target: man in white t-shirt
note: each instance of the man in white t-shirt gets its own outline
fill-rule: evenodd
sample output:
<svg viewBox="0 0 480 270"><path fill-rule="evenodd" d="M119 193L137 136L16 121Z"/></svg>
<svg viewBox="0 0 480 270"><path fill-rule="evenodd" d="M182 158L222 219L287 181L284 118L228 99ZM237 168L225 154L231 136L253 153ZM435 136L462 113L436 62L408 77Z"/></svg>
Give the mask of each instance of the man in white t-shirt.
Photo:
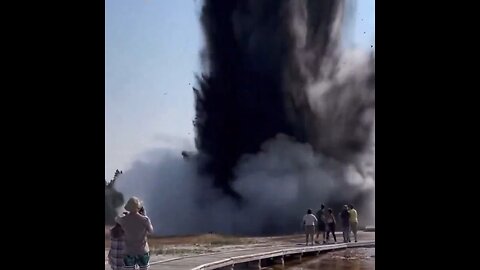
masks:
<svg viewBox="0 0 480 270"><path fill-rule="evenodd" d="M306 245L308 245L308 239L310 235L311 241L311 245L315 245L314 244L313 240L315 232L315 228L318 223L318 219L312 214L312 210L308 208L307 213L303 218L303 224L305 229L306 239Z"/></svg>

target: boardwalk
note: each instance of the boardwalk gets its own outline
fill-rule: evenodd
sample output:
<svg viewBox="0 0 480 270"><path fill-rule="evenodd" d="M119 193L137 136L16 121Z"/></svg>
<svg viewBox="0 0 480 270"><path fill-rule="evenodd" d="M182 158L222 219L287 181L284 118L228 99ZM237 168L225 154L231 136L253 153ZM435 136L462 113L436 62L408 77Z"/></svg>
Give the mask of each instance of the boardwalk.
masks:
<svg viewBox="0 0 480 270"><path fill-rule="evenodd" d="M204 269L217 269L247 262L253 262L256 266L261 260L270 259L276 259L280 264L285 256L294 255L299 257L306 253L315 253L317 254L323 251L342 249L349 247L374 246L376 241L369 241L361 241L357 243L323 245L309 246L293 246L271 247L238 250L229 252L205 255L171 260L162 262L152 263L151 270L165 269L180 270L193 269L197 270Z"/></svg>
<svg viewBox="0 0 480 270"><path fill-rule="evenodd" d="M284 239L280 244L270 245L249 245L241 246L232 250L201 255L177 257L166 259L159 256L152 256L150 270L156 270L161 269L184 270L193 269L197 270L216 269L231 269L231 265L237 265L249 262L258 268L258 263L263 264L269 260L275 260L276 263L282 263L282 258L299 258L303 255L313 255L330 250L342 249L351 247L366 246L375 246L375 233L360 232L359 237L360 241L358 243L318 245L312 246L304 246L305 238L301 235L293 235ZM105 269L110 269L109 265L105 265Z"/></svg>

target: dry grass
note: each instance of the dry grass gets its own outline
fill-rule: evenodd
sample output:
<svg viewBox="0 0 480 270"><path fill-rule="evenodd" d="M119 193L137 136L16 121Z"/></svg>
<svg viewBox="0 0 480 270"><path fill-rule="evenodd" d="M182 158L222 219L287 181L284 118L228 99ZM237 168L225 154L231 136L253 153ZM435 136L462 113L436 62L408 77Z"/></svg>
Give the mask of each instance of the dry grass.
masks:
<svg viewBox="0 0 480 270"><path fill-rule="evenodd" d="M153 237L149 238L149 245L151 250L154 254L171 255L187 255L203 254L217 252L213 248L222 246L235 245L252 244L256 242L256 241L250 238L229 236L214 234L205 234L201 235L168 237Z"/></svg>
<svg viewBox="0 0 480 270"><path fill-rule="evenodd" d="M195 253L199 250L207 250L211 247L232 245L255 244L256 242L255 238L229 236L217 234L203 234L201 235L171 236L149 236L148 241L149 245L152 250L158 250L162 252L169 252L175 246L193 246L185 249L190 253ZM105 248L109 248L110 242L109 228L105 227ZM181 252L181 247L175 247L175 252Z"/></svg>

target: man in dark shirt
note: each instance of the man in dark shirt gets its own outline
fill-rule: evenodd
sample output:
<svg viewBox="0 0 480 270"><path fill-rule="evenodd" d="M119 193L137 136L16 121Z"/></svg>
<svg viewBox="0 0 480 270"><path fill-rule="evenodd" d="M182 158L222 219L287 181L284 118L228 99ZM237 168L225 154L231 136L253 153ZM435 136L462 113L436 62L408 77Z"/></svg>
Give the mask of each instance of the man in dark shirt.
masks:
<svg viewBox="0 0 480 270"><path fill-rule="evenodd" d="M350 215L348 211L348 206L346 205L345 204L344 208L340 214L340 217L343 230L343 238L345 243L350 242L350 223L349 221Z"/></svg>
<svg viewBox="0 0 480 270"><path fill-rule="evenodd" d="M325 217L324 209L325 207L322 203L320 210L317 211L316 216L318 220L318 228L315 242L318 244L319 242L319 237L320 233L322 233L322 237L323 243L326 243L325 238L326 238L325 234L326 230Z"/></svg>

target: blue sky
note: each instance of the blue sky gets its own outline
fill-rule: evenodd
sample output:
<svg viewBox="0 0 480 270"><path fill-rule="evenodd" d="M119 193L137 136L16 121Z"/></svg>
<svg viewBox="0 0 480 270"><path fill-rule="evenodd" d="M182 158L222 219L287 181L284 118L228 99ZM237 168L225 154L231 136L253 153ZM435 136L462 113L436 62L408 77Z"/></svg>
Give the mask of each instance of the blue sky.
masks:
<svg viewBox="0 0 480 270"><path fill-rule="evenodd" d="M188 149L193 148L193 135L192 120L194 116L192 85L194 84L194 75L200 71L199 52L202 46L202 36L198 18L201 0L106 0L105 27L105 178L110 180L115 169L126 170L132 162L144 152L156 147L180 147ZM356 46L370 48L374 41L374 0L362 0L357 2L357 11L352 38Z"/></svg>

